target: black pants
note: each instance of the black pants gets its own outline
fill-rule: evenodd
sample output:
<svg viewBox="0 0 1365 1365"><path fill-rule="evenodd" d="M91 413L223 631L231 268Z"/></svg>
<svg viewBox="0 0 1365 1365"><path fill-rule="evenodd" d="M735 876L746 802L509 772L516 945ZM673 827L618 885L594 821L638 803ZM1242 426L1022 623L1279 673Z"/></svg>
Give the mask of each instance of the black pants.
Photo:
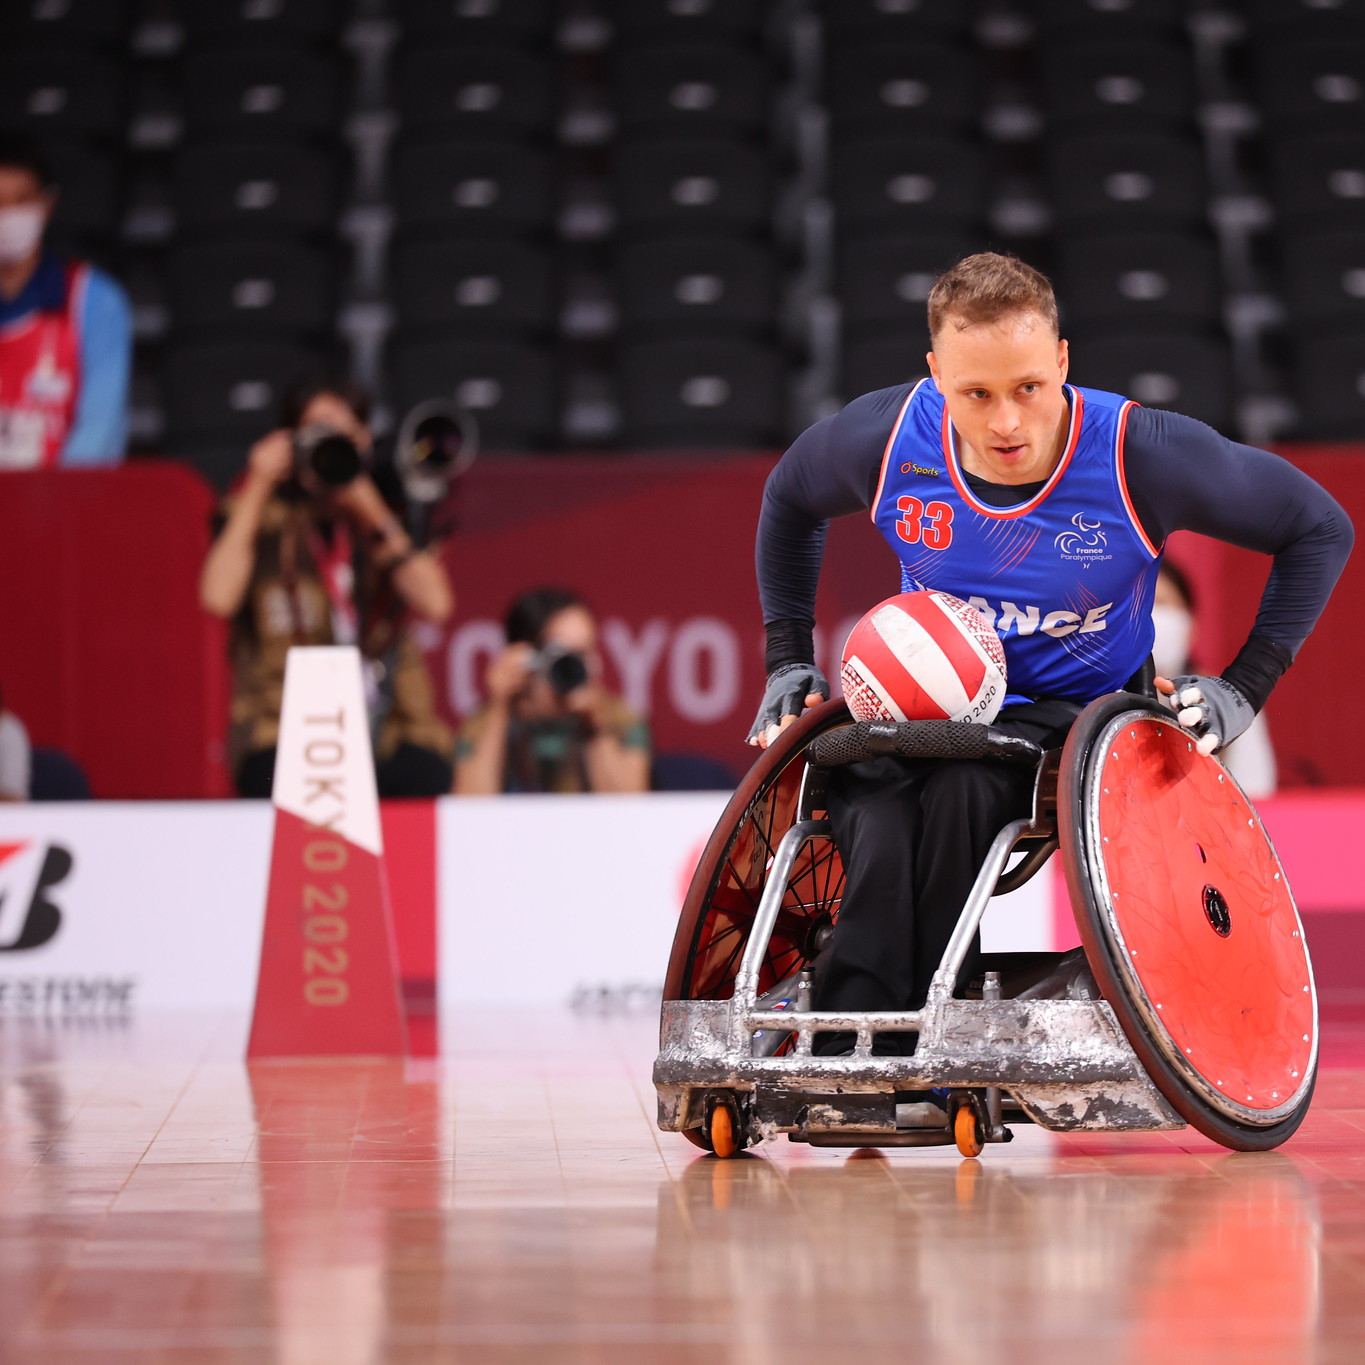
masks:
<svg viewBox="0 0 1365 1365"><path fill-rule="evenodd" d="M420 746L405 742L398 745L391 756L376 765L377 792L382 798L434 797L450 792L453 775L452 764L438 753ZM243 797L268 798L271 794L277 749L271 748L249 754L240 762L236 775L237 792Z"/></svg>
<svg viewBox="0 0 1365 1365"><path fill-rule="evenodd" d="M1034 769L984 761L908 760L889 757L831 770L828 801L829 816L846 871L846 882L830 951L821 971L814 1003L817 1010L856 1011L920 1008L990 843L1007 822L1030 815ZM997 723L999 729L1051 748L1060 743L1080 709L1064 701L1048 700L1009 708ZM979 936L963 967L964 980L979 971Z"/></svg>

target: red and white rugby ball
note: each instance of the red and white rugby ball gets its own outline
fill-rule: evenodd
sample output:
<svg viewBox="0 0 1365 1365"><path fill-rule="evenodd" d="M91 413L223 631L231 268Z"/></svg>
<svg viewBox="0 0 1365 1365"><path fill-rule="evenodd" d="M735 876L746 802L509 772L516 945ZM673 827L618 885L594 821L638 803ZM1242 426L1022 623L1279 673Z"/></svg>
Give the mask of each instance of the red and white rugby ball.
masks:
<svg viewBox="0 0 1365 1365"><path fill-rule="evenodd" d="M945 719L990 724L999 714L1006 692L1006 661L1000 639L981 613L962 600L940 591L917 591L894 596L869 611L853 629L843 650L841 676L844 695L851 712L859 720Z"/></svg>

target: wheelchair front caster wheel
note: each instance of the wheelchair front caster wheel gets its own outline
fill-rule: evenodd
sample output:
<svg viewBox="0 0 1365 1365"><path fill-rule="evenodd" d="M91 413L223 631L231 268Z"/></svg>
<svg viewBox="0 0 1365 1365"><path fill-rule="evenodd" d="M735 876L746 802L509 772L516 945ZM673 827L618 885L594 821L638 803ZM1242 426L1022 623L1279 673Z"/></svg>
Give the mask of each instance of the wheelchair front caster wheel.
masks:
<svg viewBox="0 0 1365 1365"><path fill-rule="evenodd" d="M954 1139L961 1156L969 1158L979 1157L984 1147L984 1129L974 1108L969 1102L958 1106L953 1122Z"/></svg>
<svg viewBox="0 0 1365 1365"><path fill-rule="evenodd" d="M703 1113L703 1122L699 1129L687 1131L689 1139L708 1150L721 1159L732 1158L750 1144L738 1100L731 1094L720 1094L707 1097Z"/></svg>

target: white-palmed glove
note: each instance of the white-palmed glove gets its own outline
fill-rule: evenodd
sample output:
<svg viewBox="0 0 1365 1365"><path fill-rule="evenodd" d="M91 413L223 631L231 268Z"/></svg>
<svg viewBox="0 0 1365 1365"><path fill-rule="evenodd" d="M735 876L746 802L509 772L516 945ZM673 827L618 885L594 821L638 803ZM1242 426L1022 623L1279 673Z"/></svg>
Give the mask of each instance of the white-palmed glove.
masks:
<svg viewBox="0 0 1365 1365"><path fill-rule="evenodd" d="M1174 711L1181 726L1197 738L1197 749L1202 754L1212 754L1227 746L1247 729L1255 718L1255 709L1233 684L1218 676L1182 675L1169 680L1174 689L1168 693L1159 685L1163 702Z"/></svg>
<svg viewBox="0 0 1365 1365"><path fill-rule="evenodd" d="M748 735L748 744L765 746L777 737L785 717L800 717L810 696L818 696L821 701L830 697L830 683L815 663L793 663L781 664L768 675L764 694L755 720Z"/></svg>

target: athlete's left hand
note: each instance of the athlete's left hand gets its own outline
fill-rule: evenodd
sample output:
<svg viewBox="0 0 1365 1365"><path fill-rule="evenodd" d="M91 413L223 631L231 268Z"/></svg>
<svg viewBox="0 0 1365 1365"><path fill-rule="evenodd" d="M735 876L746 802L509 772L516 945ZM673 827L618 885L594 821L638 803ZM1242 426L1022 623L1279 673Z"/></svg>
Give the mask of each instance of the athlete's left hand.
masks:
<svg viewBox="0 0 1365 1365"><path fill-rule="evenodd" d="M1238 689L1222 677L1214 676L1182 675L1173 679L1157 677L1154 682L1163 702L1174 711L1181 726L1197 738L1197 749L1203 755L1213 754L1232 742L1248 728L1255 717L1255 711Z"/></svg>

